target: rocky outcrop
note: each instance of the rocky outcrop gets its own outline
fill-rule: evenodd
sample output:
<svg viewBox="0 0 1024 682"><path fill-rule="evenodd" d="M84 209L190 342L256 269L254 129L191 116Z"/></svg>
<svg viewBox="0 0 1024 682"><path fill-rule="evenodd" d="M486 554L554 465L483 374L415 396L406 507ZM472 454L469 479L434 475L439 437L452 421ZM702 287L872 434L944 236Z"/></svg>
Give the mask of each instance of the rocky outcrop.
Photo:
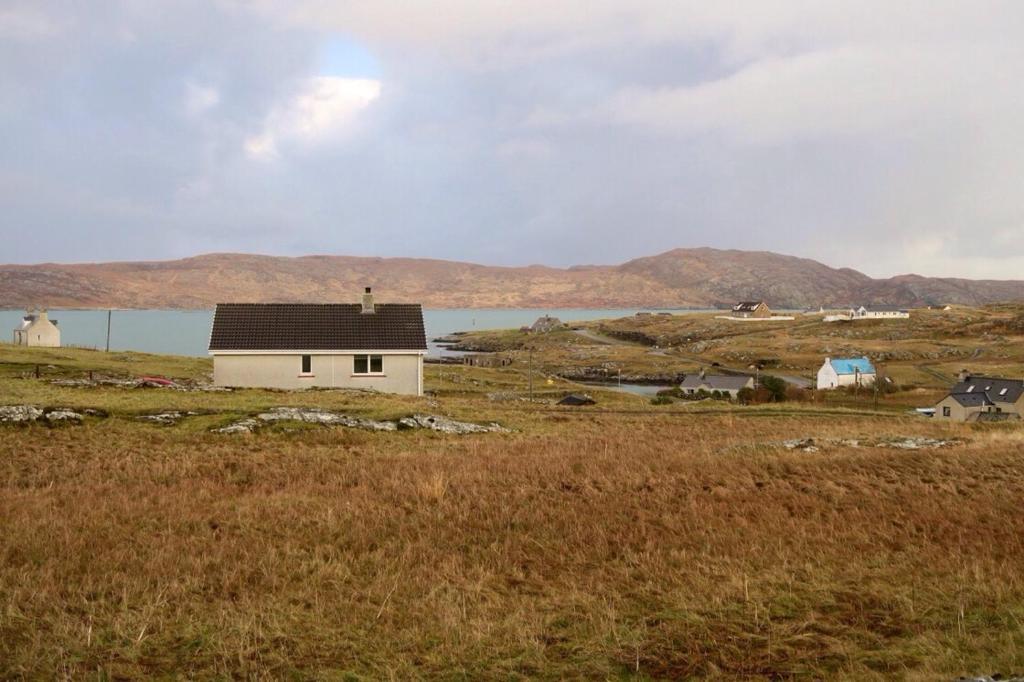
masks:
<svg viewBox="0 0 1024 682"><path fill-rule="evenodd" d="M40 421L50 424L69 423L81 423L84 418L84 413L63 407L51 408L41 408L31 405L9 405L0 407L0 424L25 424ZM93 415L99 413L92 410Z"/></svg>
<svg viewBox="0 0 1024 682"><path fill-rule="evenodd" d="M401 429L424 429L457 435L473 433L508 432L509 430L495 423L484 425L454 420L447 417L418 414L396 420L371 420L315 408L278 407L251 417L243 419L213 430L220 433L247 433L252 432L267 424L289 421L360 429L381 432L392 432Z"/></svg>
<svg viewBox="0 0 1024 682"><path fill-rule="evenodd" d="M820 451L823 447L834 446L849 447L853 448L866 447L888 448L906 450L930 449L950 447L962 445L964 441L957 439L938 439L920 436L900 437L884 439L839 439L835 438L817 439L811 437L782 441L779 445L786 449L811 453Z"/></svg>

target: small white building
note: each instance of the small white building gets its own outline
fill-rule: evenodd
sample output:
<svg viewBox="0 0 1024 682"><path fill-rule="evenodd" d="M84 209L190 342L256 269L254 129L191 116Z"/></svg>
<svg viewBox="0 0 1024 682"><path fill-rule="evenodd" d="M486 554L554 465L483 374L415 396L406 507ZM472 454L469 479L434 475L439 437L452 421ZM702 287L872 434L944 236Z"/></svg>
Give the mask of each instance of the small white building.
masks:
<svg viewBox="0 0 1024 682"><path fill-rule="evenodd" d="M41 347L61 347L61 334L56 320L50 320L45 308L33 311L27 311L21 323L13 332L13 343L17 345Z"/></svg>
<svg viewBox="0 0 1024 682"><path fill-rule="evenodd" d="M214 358L214 383L219 386L291 389L320 388L355 388L410 395L423 395L423 357L427 349L421 305L417 304L374 304L371 289L367 288L361 304L217 304L208 351Z"/></svg>
<svg viewBox="0 0 1024 682"><path fill-rule="evenodd" d="M873 306L869 307L861 306L852 312L852 319L905 319L910 317L909 311L895 306Z"/></svg>
<svg viewBox="0 0 1024 682"><path fill-rule="evenodd" d="M817 375L817 389L826 390L849 386L864 386L873 385L877 378L876 370L870 360L866 357L860 358L826 358Z"/></svg>

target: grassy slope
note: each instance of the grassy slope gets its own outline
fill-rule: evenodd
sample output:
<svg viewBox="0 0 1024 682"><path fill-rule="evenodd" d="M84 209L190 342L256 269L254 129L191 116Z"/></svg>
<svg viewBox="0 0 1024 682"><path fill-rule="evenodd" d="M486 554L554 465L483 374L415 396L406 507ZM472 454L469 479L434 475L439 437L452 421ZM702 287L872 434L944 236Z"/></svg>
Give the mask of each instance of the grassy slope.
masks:
<svg viewBox="0 0 1024 682"><path fill-rule="evenodd" d="M432 367L427 386L439 389L437 397L420 399L319 392L190 393L120 388L57 389L0 363L4 398L108 406L115 415L74 428L7 427L0 442L0 677L152 676L177 671L196 676L333 677L349 672L372 677L463 676L478 678L726 675L903 676L922 678L1024 668L1024 522L1018 485L1024 470L1024 438L1018 428L944 424L887 413L873 416L820 406L784 406L688 415L627 396L604 396L597 410L546 410L482 397L497 387L521 391L524 377L516 371ZM137 423L130 414L155 407L189 407L196 402L239 413L273 404L320 404L368 414L432 411L507 423L518 432L456 438L429 433L374 434L341 429L274 430L243 438L210 434L189 420L173 428ZM771 443L794 437L877 437L909 435L966 438L961 448L915 452L834 446L817 453L791 453ZM125 360L70 350L49 372L75 374L101 363L112 373L143 368L186 378L208 372L207 362L169 358ZM21 364L55 351L25 352Z"/></svg>

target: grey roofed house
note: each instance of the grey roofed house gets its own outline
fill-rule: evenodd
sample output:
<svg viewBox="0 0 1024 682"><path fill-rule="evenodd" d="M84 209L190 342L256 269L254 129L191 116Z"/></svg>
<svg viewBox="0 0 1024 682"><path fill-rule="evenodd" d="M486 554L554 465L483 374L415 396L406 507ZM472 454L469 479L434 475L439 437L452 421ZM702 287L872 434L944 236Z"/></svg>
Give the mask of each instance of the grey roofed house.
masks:
<svg viewBox="0 0 1024 682"><path fill-rule="evenodd" d="M685 375L680 385L680 389L685 393L692 394L702 390L709 392L717 391L726 392L735 397L742 388L754 388L754 381L752 377L743 375L709 375L702 371L698 374Z"/></svg>
<svg viewBox="0 0 1024 682"><path fill-rule="evenodd" d="M958 395L983 395L993 403L1016 403L1024 393L1024 380L1010 379L981 376L964 376L961 381L953 386L950 392L959 401Z"/></svg>
<svg viewBox="0 0 1024 682"><path fill-rule="evenodd" d="M219 386L288 389L323 388L346 388L415 395L423 395L423 357L427 349L422 310L420 304L375 304L370 288L366 288L361 303L224 303L216 306L208 349L214 360L214 383Z"/></svg>

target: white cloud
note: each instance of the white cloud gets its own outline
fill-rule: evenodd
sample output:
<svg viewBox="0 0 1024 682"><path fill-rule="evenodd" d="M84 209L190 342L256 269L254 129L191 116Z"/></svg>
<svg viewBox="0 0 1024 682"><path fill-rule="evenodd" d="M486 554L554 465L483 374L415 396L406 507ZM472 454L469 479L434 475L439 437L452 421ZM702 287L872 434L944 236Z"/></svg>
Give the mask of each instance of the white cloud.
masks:
<svg viewBox="0 0 1024 682"><path fill-rule="evenodd" d="M1023 74L1024 51L964 49L947 45L880 49L858 46L762 60L723 78L688 87L626 88L601 107L603 117L665 133L689 135L718 131L743 142L776 143L790 139L821 136L850 137L878 134L911 135L940 127L995 117L1007 120L1022 112L1019 97L1000 97L999 92L1013 93Z"/></svg>
<svg viewBox="0 0 1024 682"><path fill-rule="evenodd" d="M292 141L309 144L335 140L351 130L359 114L380 96L381 82L376 80L318 76L307 80L300 91L289 101L270 112L260 133L245 140L245 149L252 157L263 158L273 157L279 154L281 142Z"/></svg>
<svg viewBox="0 0 1024 682"><path fill-rule="evenodd" d="M221 97L219 92L216 88L189 82L186 82L183 106L187 115L193 117L201 115L219 104Z"/></svg>
<svg viewBox="0 0 1024 682"><path fill-rule="evenodd" d="M51 15L47 15L42 9L27 4L23 6L9 6L0 8L0 36L9 39L26 41L49 37L58 33L61 29L60 25Z"/></svg>

